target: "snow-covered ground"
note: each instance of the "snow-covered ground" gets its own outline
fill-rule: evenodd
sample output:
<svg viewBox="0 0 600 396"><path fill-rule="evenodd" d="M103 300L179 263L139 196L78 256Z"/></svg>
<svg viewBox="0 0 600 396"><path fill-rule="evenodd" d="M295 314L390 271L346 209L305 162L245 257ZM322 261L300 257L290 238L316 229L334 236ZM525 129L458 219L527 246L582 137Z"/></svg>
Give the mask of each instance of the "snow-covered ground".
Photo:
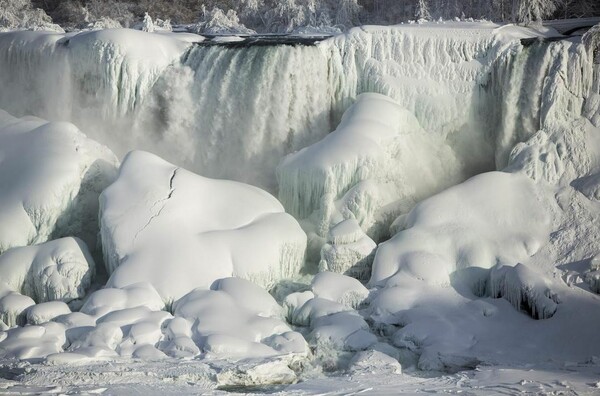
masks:
<svg viewBox="0 0 600 396"><path fill-rule="evenodd" d="M556 39L554 31L479 23L446 22L381 27L364 26L313 44L231 46L232 39L219 38L211 45L197 45L205 38L192 34L111 29L67 34L36 32L0 32L0 84L0 143L0 393L214 393L230 391L311 394L461 392L481 394L518 393L595 394L600 387L600 201L600 68L597 57L598 36Z"/></svg>

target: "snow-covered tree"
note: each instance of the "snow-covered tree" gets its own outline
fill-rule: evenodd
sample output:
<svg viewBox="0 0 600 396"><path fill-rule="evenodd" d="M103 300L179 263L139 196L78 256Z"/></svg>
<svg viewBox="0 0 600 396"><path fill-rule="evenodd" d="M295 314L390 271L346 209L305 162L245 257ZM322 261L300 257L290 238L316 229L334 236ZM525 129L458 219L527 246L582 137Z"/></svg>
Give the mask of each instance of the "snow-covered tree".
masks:
<svg viewBox="0 0 600 396"><path fill-rule="evenodd" d="M358 16L361 8L357 0L339 0L334 2L333 10L335 10L334 19L334 23L339 26L346 28L358 25Z"/></svg>
<svg viewBox="0 0 600 396"><path fill-rule="evenodd" d="M415 12L415 19L420 20L430 20L431 16L429 10L429 6L427 0L418 0L416 5Z"/></svg>
<svg viewBox="0 0 600 396"><path fill-rule="evenodd" d="M542 22L541 21L545 18L552 15L555 11L557 7L557 0L513 0L513 21L525 24Z"/></svg>
<svg viewBox="0 0 600 396"><path fill-rule="evenodd" d="M147 32L154 32L154 23L152 19L148 13L146 11L142 24L142 29L140 30Z"/></svg>
<svg viewBox="0 0 600 396"><path fill-rule="evenodd" d="M253 30L249 29L241 23L237 14L236 11L231 9L226 12L217 7L209 11L203 8L202 14L202 18L196 25L195 32L201 34L251 34L255 33Z"/></svg>
<svg viewBox="0 0 600 396"><path fill-rule="evenodd" d="M60 27L52 23L52 19L40 8L34 8L30 0L0 0L0 30L24 29L31 30L40 30L63 31Z"/></svg>

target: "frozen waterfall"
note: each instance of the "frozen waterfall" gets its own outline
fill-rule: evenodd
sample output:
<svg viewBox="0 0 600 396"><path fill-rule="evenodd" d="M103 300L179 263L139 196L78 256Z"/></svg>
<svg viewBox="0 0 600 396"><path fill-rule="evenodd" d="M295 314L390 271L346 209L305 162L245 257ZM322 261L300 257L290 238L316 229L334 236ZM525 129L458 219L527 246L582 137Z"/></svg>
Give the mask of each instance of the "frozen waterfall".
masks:
<svg viewBox="0 0 600 396"><path fill-rule="evenodd" d="M461 178L506 165L512 146L536 133L553 107L542 102L542 94L549 89L546 78L561 79L554 72L558 63L583 57L581 46L570 42L541 42L524 47L517 38L494 25L475 24L470 29L403 27L360 27L313 45L273 45L232 48L216 45L202 46L202 37L188 34L147 33L130 30L110 30L72 34L17 32L0 34L0 107L17 116L32 114L51 120L72 121L89 136L109 146L120 156L132 149L148 150L206 176L227 178L259 185L275 193L278 189L274 170L285 155L317 142L336 128L344 112L361 92L375 92L389 96L414 115L424 130L447 143L461 160ZM567 83L576 91L584 91L589 84L584 81L586 61L570 69ZM290 197L281 195L284 206L294 214L311 212L316 208L290 206ZM581 107L581 92L572 92L569 108Z"/></svg>

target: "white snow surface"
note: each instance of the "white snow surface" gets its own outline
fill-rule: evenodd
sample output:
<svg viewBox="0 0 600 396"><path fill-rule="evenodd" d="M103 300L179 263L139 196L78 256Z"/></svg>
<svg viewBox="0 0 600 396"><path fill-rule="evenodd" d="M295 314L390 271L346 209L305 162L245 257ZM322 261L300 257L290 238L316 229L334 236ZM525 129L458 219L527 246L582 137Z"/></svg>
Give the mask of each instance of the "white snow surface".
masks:
<svg viewBox="0 0 600 396"><path fill-rule="evenodd" d="M72 124L64 122L49 122L33 117L16 118L0 109L0 187L0 254L11 247L24 246L39 243L62 236L79 236L94 250L96 243L98 196L103 189L114 180L118 161L109 149L89 139Z"/></svg>
<svg viewBox="0 0 600 396"><path fill-rule="evenodd" d="M173 165L150 153L135 150L125 157L116 181L101 194L100 201L101 233L106 267L111 276L107 285L118 288L141 282L148 282L154 286L165 302L174 301L198 287L208 289L215 280L232 276L248 279L267 289L279 281L297 275L303 266L306 236L298 224L271 195L255 187L237 182L205 178Z"/></svg>

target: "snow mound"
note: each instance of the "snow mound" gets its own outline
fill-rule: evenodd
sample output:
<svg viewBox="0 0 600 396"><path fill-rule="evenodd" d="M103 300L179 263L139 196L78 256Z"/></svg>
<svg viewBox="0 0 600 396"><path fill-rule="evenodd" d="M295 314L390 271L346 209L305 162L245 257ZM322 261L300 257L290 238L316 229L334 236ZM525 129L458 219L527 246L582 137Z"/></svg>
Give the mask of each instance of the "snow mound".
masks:
<svg viewBox="0 0 600 396"><path fill-rule="evenodd" d="M364 233L355 219L346 219L332 227L328 234L328 242L323 245L320 252L321 260L319 266L320 271L330 271L345 274L363 280L368 280L370 273L375 250L377 246L375 242Z"/></svg>
<svg viewBox="0 0 600 396"><path fill-rule="evenodd" d="M51 301L38 304L28 309L27 314L27 323L31 325L39 325L48 322L57 317L63 315L67 315L71 313L71 311L68 306L68 305L63 302L59 301Z"/></svg>
<svg viewBox="0 0 600 396"><path fill-rule="evenodd" d="M49 322L41 325L35 325L23 327L19 327L9 330L5 334L6 338L0 342L0 358L30 359L43 358L54 353L61 353L66 342L64 325L52 322Z"/></svg>
<svg viewBox="0 0 600 396"><path fill-rule="evenodd" d="M455 183L463 177L456 155L440 136L424 131L415 117L393 99L380 94L370 93L358 96L354 105L347 110L338 128L319 142L286 157L277 169L280 199L286 208L298 218L306 218L318 210L315 221L318 235L326 236L331 226L345 219L356 219L364 231L375 240L385 236L398 205L391 208L397 201L420 199Z"/></svg>
<svg viewBox="0 0 600 396"><path fill-rule="evenodd" d="M147 283L136 283L120 288L105 288L97 291L90 295L80 310L83 313L94 316L99 317L111 312L126 309L140 307L145 307L154 311L163 309L165 305L161 298L153 287Z"/></svg>
<svg viewBox="0 0 600 396"><path fill-rule="evenodd" d="M393 278L414 277L432 284L450 284L449 275L456 270L471 267L491 268L498 263L510 265L522 262L534 254L546 241L551 229L551 213L548 204L540 204L544 200L536 185L525 175L500 172L491 172L476 176L463 183L448 189L418 204L404 220L404 229L389 241L380 245L375 256L370 283L374 285L396 282Z"/></svg>
<svg viewBox="0 0 600 396"><path fill-rule="evenodd" d="M357 280L337 273L323 272L316 275L311 286L312 291L297 292L289 294L284 300L288 321L294 325L304 328L309 345L314 348L316 360L322 365L325 370L336 370L346 366L348 360L354 352L368 349L377 343L377 338L371 331L368 324L356 309L361 306L370 292Z"/></svg>
<svg viewBox="0 0 600 396"><path fill-rule="evenodd" d="M10 249L0 256L0 284L9 289L24 294L39 303L57 300L67 302L84 297L92 282L95 272L95 263L84 242L76 238L67 237L38 245Z"/></svg>
<svg viewBox="0 0 600 396"><path fill-rule="evenodd" d="M303 266L306 236L295 220L285 212L277 200L258 188L231 181L208 179L177 167L149 153L135 151L127 155L122 164L117 181L105 190L100 197L101 209L101 233L107 269L111 276L107 285L118 288L144 281L153 285L165 302L174 301L198 287L208 289L216 279L235 276L251 280L268 289L280 280L297 274Z"/></svg>
<svg viewBox="0 0 600 396"><path fill-rule="evenodd" d="M89 139L72 124L61 122L49 122L33 117L16 118L0 110L0 208L0 254L12 247L41 243L53 238L65 236L76 236L81 238L94 250L96 241L98 204L97 200L100 193L116 176L117 159L107 148Z"/></svg>
<svg viewBox="0 0 600 396"><path fill-rule="evenodd" d="M381 352L374 350L369 350L367 351L360 351L353 357L350 363L349 371L354 374L371 374L375 372L380 373L397 374L401 374L401 365L396 359Z"/></svg>
<svg viewBox="0 0 600 396"><path fill-rule="evenodd" d="M311 286L312 291L316 297L328 299L352 308L358 309L364 301L369 296L369 291L356 279L336 273L328 272L321 272L314 277Z"/></svg>
<svg viewBox="0 0 600 396"><path fill-rule="evenodd" d="M20 294L16 292L10 292L0 298L0 327L5 327L1 330L5 330L8 328L19 325L25 325L27 313L27 309L35 305L35 301L29 297Z"/></svg>
<svg viewBox="0 0 600 396"><path fill-rule="evenodd" d="M191 337L202 351L210 356L224 358L261 358L279 355L296 354L306 355L308 351L305 341L301 335L292 331L287 324L277 317L256 315L257 306L252 309L245 308L236 297L247 297L257 302L263 300L262 309L272 307L275 302L266 291L262 290L262 295L248 286L244 285L245 292L239 290L231 294L222 290L209 290L197 289L187 294L174 304L174 316L186 319L193 324Z"/></svg>

